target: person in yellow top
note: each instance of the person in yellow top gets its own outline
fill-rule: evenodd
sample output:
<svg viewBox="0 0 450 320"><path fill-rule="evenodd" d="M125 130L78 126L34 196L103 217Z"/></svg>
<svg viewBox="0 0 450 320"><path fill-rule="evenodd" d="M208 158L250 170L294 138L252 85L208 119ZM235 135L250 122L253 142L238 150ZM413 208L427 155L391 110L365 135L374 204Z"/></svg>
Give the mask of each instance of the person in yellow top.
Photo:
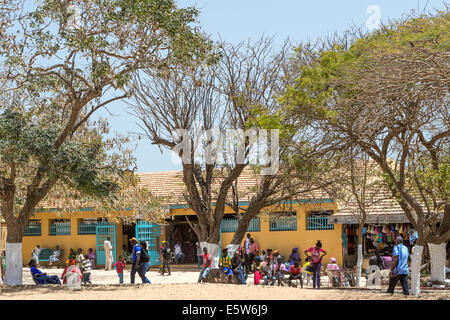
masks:
<svg viewBox="0 0 450 320"><path fill-rule="evenodd" d="M307 257L302 269L303 269L304 277L302 278L306 279L307 282L306 285L309 286L309 283L312 278L312 272L311 257L309 256Z"/></svg>
<svg viewBox="0 0 450 320"><path fill-rule="evenodd" d="M221 270L221 271L225 273L225 275L230 276L232 275L231 261L231 257L228 255L228 251L227 248L224 248L222 252L222 255L219 261L219 266Z"/></svg>

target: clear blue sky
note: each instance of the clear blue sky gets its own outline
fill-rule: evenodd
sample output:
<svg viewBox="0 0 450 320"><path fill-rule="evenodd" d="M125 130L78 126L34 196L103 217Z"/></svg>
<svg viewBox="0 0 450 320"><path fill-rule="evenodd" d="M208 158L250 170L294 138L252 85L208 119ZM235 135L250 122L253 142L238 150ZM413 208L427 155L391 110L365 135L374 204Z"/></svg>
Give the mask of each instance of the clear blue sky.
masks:
<svg viewBox="0 0 450 320"><path fill-rule="evenodd" d="M202 29L217 41L219 37L225 41L233 43L258 38L263 34L275 37L276 43L282 43L286 38L290 38L294 43L326 36L338 32L342 32L352 24L364 26L373 12L367 14L367 9L371 6L377 6L380 10L382 21L401 17L413 10L423 10L444 9L446 3L442 0L340 0L324 0L318 1L302 0L182 0L178 1L179 7L194 6L200 9L201 13L199 18ZM165 150L162 155L158 147L151 145L149 140L140 140L135 155L138 161L138 172L179 170L181 168L172 162L169 152ZM108 115L112 129L123 134L139 131L135 118L125 112L123 104L112 105L109 109L115 116Z"/></svg>

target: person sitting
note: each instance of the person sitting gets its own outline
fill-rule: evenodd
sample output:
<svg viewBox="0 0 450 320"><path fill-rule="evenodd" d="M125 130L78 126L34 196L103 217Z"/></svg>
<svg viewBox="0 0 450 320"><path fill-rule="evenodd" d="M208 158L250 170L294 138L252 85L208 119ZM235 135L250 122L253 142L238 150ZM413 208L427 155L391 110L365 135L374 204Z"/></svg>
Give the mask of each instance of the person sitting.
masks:
<svg viewBox="0 0 450 320"><path fill-rule="evenodd" d="M181 264L183 264L184 260L184 253L182 251L181 246L178 241L177 241L174 247L175 259L175 264L179 264L178 263L181 259Z"/></svg>
<svg viewBox="0 0 450 320"><path fill-rule="evenodd" d="M274 276L278 283L278 286L282 286L282 281L284 281L284 275L286 271L285 263L284 265L282 262L282 260L280 256L277 260L277 263L273 266Z"/></svg>
<svg viewBox="0 0 450 320"><path fill-rule="evenodd" d="M257 257L255 260L255 264L254 271L255 269L254 276L254 285L259 285L260 283L260 281L263 277L263 264L261 259L259 258L261 257Z"/></svg>
<svg viewBox="0 0 450 320"><path fill-rule="evenodd" d="M267 285L268 285L268 281L270 280L272 281L270 285L273 286L275 283L276 277L273 276L273 268L270 257L267 257L266 261L267 262L263 263L263 267L262 269L264 284Z"/></svg>
<svg viewBox="0 0 450 320"><path fill-rule="evenodd" d="M231 280L232 275L233 273L231 267L231 258L228 253L228 249L226 248L225 247L222 251L222 255L219 261L219 267L222 272Z"/></svg>
<svg viewBox="0 0 450 320"><path fill-rule="evenodd" d="M303 283L302 270L300 266L299 262L293 262L295 263L291 265L289 269L289 273L288 284L290 286L296 287L298 286L294 283L292 283L292 280L299 280L301 285L301 288L303 288Z"/></svg>
<svg viewBox="0 0 450 320"><path fill-rule="evenodd" d="M262 250L261 255L259 257L261 262L264 262L265 261L267 256L266 251L267 250Z"/></svg>
<svg viewBox="0 0 450 320"><path fill-rule="evenodd" d="M375 265L379 267L380 271L385 269L384 261L382 257L381 257L377 251L374 251L372 256L369 259L369 266L371 265Z"/></svg>
<svg viewBox="0 0 450 320"><path fill-rule="evenodd" d="M279 250L275 250L274 252L273 250L272 261L278 261L278 259L281 259L281 254L280 256Z"/></svg>
<svg viewBox="0 0 450 320"><path fill-rule="evenodd" d="M331 259L330 257L330 264L327 265L327 273L331 282L333 287L339 287L340 285L340 283L341 275L339 266L336 264L336 260L333 256Z"/></svg>
<svg viewBox="0 0 450 320"><path fill-rule="evenodd" d="M246 280L244 274L242 266L242 260L237 251L235 251L232 259L231 260L231 266L233 274L235 275L238 280L238 283L244 285L246 284Z"/></svg>
<svg viewBox="0 0 450 320"><path fill-rule="evenodd" d="M52 255L49 256L49 266L52 266L53 263L59 261L60 261L61 257L61 251L58 244L57 246L56 244L55 250L54 250Z"/></svg>
<svg viewBox="0 0 450 320"><path fill-rule="evenodd" d="M88 258L91 264L91 268L94 269L95 269L95 262L96 256L94 250L91 248L89 248L87 252Z"/></svg>
<svg viewBox="0 0 450 320"><path fill-rule="evenodd" d="M37 265L35 260L31 259L29 263L30 271L31 274L35 283L38 284L61 284L60 279L55 275L50 276L45 273L43 273L36 267Z"/></svg>
<svg viewBox="0 0 450 320"><path fill-rule="evenodd" d="M301 260L300 256L298 252L298 248L293 248L292 251L291 255L289 257L289 263L290 265L294 265L295 262L298 262L300 265Z"/></svg>
<svg viewBox="0 0 450 320"><path fill-rule="evenodd" d="M62 280L63 278L63 284L67 284L70 277L74 277L77 281L74 282L75 287L79 287L83 278L83 276L81 270L77 267L76 262L74 259L70 259L66 268L65 268L61 277Z"/></svg>

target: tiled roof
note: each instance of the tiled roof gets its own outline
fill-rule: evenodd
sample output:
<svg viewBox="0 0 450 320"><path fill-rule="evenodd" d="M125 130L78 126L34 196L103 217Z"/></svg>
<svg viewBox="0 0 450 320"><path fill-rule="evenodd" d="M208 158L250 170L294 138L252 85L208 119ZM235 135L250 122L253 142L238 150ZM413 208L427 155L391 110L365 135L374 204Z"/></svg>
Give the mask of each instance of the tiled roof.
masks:
<svg viewBox="0 0 450 320"><path fill-rule="evenodd" d="M183 194L186 190L183 180L183 175L182 171L167 171L165 172L160 172L138 173L140 180L140 185L145 186L156 196L167 198L165 202L169 204L186 204ZM247 168L241 174L237 180L237 185L240 201L249 201L256 192L260 176L254 173L253 169ZM303 194L304 198L324 199L329 198L328 194L321 190L316 190ZM212 186L213 190L213 202L216 198L215 196L219 189L222 178L218 172Z"/></svg>

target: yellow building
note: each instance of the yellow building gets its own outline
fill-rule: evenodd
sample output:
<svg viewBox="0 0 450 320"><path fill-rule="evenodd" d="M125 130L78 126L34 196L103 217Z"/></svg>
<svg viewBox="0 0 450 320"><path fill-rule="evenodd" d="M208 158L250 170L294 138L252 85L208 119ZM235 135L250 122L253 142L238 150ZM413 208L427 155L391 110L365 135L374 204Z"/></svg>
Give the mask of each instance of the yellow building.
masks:
<svg viewBox="0 0 450 320"><path fill-rule="evenodd" d="M85 254L90 247L97 252L97 264L102 265L101 253L103 240L109 235L114 248L114 260L125 251L130 251L129 239L136 236L147 241L154 252L150 259L156 264L156 249L161 241L167 240L172 247L178 240L182 246L185 257L185 263L196 263L196 237L186 218L193 222L197 220L195 214L182 200L183 185L180 172L158 172L140 174L142 184L147 186L156 195L170 198L170 217L165 225L156 226L143 222L134 223L114 222L108 217L99 215L92 209L85 209L69 214L62 214L56 210L42 210L34 214L26 230L23 241L23 260L26 264L31 256L31 252L38 243L41 248L54 249L57 244L63 251L63 259L67 259L70 249L82 248ZM327 254L324 263L328 263L330 257L336 257L338 264L342 264L342 257L341 224L328 224L327 217L337 211L336 203L320 194L316 197L292 202L289 206L289 212L280 213L278 208L266 208L265 213L253 219L248 231L257 243L261 251L268 248L279 251L287 260L293 248L298 248L303 261L305 251L320 239ZM227 206L221 232L221 248L226 247L231 240L237 225L237 220L232 209ZM123 216L132 217L132 212L114 213L115 217ZM246 207L246 202L240 202L241 207ZM109 226L106 232L101 231Z"/></svg>

